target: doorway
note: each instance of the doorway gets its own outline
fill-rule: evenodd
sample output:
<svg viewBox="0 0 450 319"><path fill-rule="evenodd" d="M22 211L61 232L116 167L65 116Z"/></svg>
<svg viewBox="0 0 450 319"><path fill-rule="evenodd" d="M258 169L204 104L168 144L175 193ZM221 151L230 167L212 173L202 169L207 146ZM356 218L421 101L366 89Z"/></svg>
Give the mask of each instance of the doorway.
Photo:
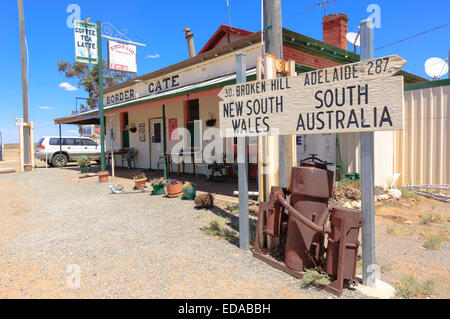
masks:
<svg viewBox="0 0 450 319"><path fill-rule="evenodd" d="M150 119L150 169L157 169L160 158L163 154L162 145L162 119Z"/></svg>

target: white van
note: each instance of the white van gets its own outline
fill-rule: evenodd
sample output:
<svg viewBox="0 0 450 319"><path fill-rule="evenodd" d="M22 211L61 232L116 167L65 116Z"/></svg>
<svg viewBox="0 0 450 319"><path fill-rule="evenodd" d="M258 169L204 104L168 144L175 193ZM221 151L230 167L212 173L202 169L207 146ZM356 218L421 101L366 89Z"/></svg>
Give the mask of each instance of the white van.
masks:
<svg viewBox="0 0 450 319"><path fill-rule="evenodd" d="M62 163L62 166L66 166L68 162L72 162L84 155L88 155L92 161L100 161L101 153L100 147L93 139L86 137L79 137L67 136L61 137L62 156L60 156L60 140L59 136L47 136L40 139L36 147L35 157L41 160L46 161L52 166L59 167Z"/></svg>

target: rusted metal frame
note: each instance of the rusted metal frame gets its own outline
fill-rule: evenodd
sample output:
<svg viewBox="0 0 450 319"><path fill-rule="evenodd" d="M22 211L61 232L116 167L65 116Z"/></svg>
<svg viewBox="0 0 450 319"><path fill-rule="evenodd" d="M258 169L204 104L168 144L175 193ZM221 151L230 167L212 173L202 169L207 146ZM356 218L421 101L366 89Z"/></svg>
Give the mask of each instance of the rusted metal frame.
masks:
<svg viewBox="0 0 450 319"><path fill-rule="evenodd" d="M282 206L285 208L304 224L313 230L317 232L326 233L330 234L331 233L331 229L324 224L323 226L319 226L319 225L306 218L302 215L289 204L282 196L278 195L278 199ZM327 206L326 210L330 210L329 206L328 208ZM329 212L326 216L328 217Z"/></svg>
<svg viewBox="0 0 450 319"><path fill-rule="evenodd" d="M341 219L339 244L338 268L336 278L330 285L330 286L336 289L341 291L343 290L344 278L344 271L346 247L346 237L347 223L348 223L347 219Z"/></svg>

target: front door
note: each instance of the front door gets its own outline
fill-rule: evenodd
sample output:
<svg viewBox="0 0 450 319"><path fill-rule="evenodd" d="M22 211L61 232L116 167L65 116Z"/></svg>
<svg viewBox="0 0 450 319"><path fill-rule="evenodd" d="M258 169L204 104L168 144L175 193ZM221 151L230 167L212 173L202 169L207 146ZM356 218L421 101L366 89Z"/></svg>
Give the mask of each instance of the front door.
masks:
<svg viewBox="0 0 450 319"><path fill-rule="evenodd" d="M162 119L156 119L154 120L150 120L150 151L151 169L157 169L160 158L163 154L162 143ZM159 166L162 168L162 165Z"/></svg>

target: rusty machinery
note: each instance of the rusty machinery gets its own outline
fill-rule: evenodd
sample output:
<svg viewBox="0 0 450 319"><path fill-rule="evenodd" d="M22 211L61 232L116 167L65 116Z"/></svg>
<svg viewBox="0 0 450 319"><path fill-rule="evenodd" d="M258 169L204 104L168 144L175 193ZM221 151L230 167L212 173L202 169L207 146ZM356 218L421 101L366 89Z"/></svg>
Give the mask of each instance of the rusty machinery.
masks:
<svg viewBox="0 0 450 319"><path fill-rule="evenodd" d="M330 208L327 203L331 197L334 179L334 172L327 170L327 163L313 156L300 161L300 166L292 168L290 188L272 187L268 202L259 202L258 229L263 229L262 233L279 239L279 246L271 250L260 247L260 242L265 242L256 232L254 256L296 277L301 278L305 269L316 269L327 272L334 280L324 288L338 295L342 293L345 279L355 282L356 265L359 258L358 252L359 244L358 238L361 225L361 211L344 208Z"/></svg>

